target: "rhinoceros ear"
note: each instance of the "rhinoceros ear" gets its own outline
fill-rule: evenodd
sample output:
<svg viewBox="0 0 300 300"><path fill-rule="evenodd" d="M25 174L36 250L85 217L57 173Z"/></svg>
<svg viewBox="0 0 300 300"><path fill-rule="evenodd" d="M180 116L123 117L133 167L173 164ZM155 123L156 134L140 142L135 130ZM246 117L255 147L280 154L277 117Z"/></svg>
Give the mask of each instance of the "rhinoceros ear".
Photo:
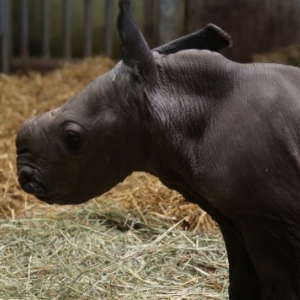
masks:
<svg viewBox="0 0 300 300"><path fill-rule="evenodd" d="M229 34L224 31L220 28L213 24L208 24L207 26L195 32L177 39L152 50L165 55L171 54L183 50L192 49L196 49L200 50L204 49L212 51L219 52L224 48L232 46L232 40Z"/></svg>
<svg viewBox="0 0 300 300"><path fill-rule="evenodd" d="M131 9L131 4L129 0L119 0L119 6L120 10L118 18L117 26L120 37L122 42L121 47L122 54L123 60L125 64L147 80L155 79L156 75L156 66L153 55L149 47L136 23L133 15Z"/></svg>

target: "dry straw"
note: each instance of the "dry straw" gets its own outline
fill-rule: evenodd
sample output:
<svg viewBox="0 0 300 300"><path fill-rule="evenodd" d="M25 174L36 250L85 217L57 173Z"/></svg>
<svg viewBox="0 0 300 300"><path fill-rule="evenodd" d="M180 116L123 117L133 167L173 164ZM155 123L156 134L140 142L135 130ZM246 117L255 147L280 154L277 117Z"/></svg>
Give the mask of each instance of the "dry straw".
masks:
<svg viewBox="0 0 300 300"><path fill-rule="evenodd" d="M81 207L73 215L74 219L65 219L62 214L60 219L34 219L11 221L0 221L1 244L0 249L1 264L0 281L0 299L75 299L80 300L89 299L124 299L128 300L141 299L167 299L171 300L188 299L227 299L228 275L228 267L223 243L219 231L204 231L196 233L178 230L180 223L171 226L155 216L147 215L141 218L137 213L108 208L95 201Z"/></svg>
<svg viewBox="0 0 300 300"><path fill-rule="evenodd" d="M208 215L197 206L189 203L179 194L164 187L158 179L145 173L135 173L118 186L102 196L80 206L50 206L40 202L21 191L16 179L15 156L15 135L21 123L27 118L60 106L96 77L113 68L114 62L106 58L99 57L87 60L79 64L67 65L46 75L36 73L20 76L12 76L0 75L0 218L0 234L1 238L0 253L0 299L77 299L82 300L89 299L166 299L170 300L189 299L227 299L228 277L228 266L223 242L215 224ZM299 63L298 48L293 47L267 56L255 56L255 60L268 60L283 63Z"/></svg>
<svg viewBox="0 0 300 300"><path fill-rule="evenodd" d="M260 54L253 54L253 62L276 63L290 65L300 67L300 45L293 45L284 48L280 48L268 53Z"/></svg>
<svg viewBox="0 0 300 300"><path fill-rule="evenodd" d="M0 75L0 103L1 107L0 114L0 180L1 194L0 215L4 218L17 218L21 216L33 216L44 212L53 216L60 211L59 207L46 205L21 191L16 179L15 158L15 147L14 142L16 133L21 123L27 118L60 106L78 92L95 78L113 67L114 62L107 58L98 57L89 59L81 63L67 65L48 74L32 73L21 76L12 76ZM177 193L166 188L154 177L144 173L135 173L124 182L103 196L98 198L97 201L107 201L114 203L116 207L120 207L137 210L142 215L146 213L154 213L158 217L174 224L184 218L181 227L192 230L215 227L215 224L208 215L197 206L189 203Z"/></svg>
<svg viewBox="0 0 300 300"><path fill-rule="evenodd" d="M63 299L89 300L96 299L166 299L170 300L189 299L227 299L228 269L224 246L219 232L210 217L197 206L189 203L177 193L166 188L156 178L145 173L135 173L118 186L102 196L78 206L49 206L24 193L17 184L15 161L15 135L21 123L27 118L59 106L74 95L98 75L109 70L114 64L111 60L99 57L74 65L68 65L44 76L38 73L31 73L26 76L12 76L0 75L0 200L0 235L1 239L0 252L0 299ZM214 231L200 231L204 228L215 228ZM178 229L190 229L184 231Z"/></svg>

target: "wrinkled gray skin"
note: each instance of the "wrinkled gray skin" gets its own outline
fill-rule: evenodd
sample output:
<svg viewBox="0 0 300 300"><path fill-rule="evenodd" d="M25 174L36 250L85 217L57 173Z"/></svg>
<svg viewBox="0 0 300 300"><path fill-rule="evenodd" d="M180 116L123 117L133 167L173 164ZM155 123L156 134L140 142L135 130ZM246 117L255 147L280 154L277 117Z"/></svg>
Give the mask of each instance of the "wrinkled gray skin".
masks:
<svg viewBox="0 0 300 300"><path fill-rule="evenodd" d="M134 22L129 7L129 1L120 1L121 12L118 25L122 43L123 60L110 72L98 78L62 107L26 121L19 131L16 142L19 183L24 190L49 203L66 204L76 204L84 202L107 191L134 171L145 171L158 176L165 185L180 192L190 201L198 204L204 209L219 223L226 245L230 267L230 285L229 292L231 300L295 300L300 298L300 69L272 64L239 64L228 60L216 52L230 43L227 35L212 25L201 31L205 43L199 46L194 35L158 48L151 52Z"/></svg>

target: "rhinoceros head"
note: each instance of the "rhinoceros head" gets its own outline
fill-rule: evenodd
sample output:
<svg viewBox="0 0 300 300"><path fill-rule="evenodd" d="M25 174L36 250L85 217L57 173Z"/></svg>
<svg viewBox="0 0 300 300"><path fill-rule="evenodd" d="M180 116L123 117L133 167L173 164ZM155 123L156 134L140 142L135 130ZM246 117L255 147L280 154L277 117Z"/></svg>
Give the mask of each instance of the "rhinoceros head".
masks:
<svg viewBox="0 0 300 300"><path fill-rule="evenodd" d="M216 51L229 45L230 41L226 34L214 25L210 25L196 33L187 36L151 51L135 23L134 18L130 10L130 1L119 1L120 11L118 22L118 28L122 43L121 47L123 58L110 72L96 79L82 91L62 106L56 109L25 121L19 131L16 139L18 179L21 186L25 191L34 195L39 199L49 203L66 204L76 204L84 202L107 191L135 170L147 170L147 164L151 156L151 144L153 140L151 134L153 119L153 110L150 99L156 96L159 86L159 72L156 62L156 57L181 50L189 47L210 49Z"/></svg>
<svg viewBox="0 0 300 300"><path fill-rule="evenodd" d="M58 109L51 111L25 121L18 133L16 142L17 154L18 179L21 186L25 191L34 195L41 200L51 203L66 204L83 202L108 190L114 185L125 178L132 170L128 169L129 147L134 149L130 150L135 152L128 130L129 123L134 116L126 116L131 107L126 107L125 101L123 107L115 107L113 99L132 99L133 96L121 91L116 80L122 80L125 85L127 81L122 77L123 66L119 65L114 71L98 78L72 99Z"/></svg>

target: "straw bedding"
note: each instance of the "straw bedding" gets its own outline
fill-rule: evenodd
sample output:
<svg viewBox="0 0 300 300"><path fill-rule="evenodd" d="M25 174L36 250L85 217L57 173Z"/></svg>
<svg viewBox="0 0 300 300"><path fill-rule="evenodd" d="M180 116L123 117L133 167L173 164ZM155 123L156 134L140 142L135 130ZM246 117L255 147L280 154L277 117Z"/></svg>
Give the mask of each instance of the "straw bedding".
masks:
<svg viewBox="0 0 300 300"><path fill-rule="evenodd" d="M166 188L156 178L145 173L135 173L109 192L85 204L77 206L50 206L21 191L16 179L15 156L15 135L20 125L26 118L60 106L97 76L113 67L114 62L106 58L98 57L77 64L67 65L46 75L31 73L26 76L12 76L0 75L0 232L1 239L0 250L0 299L133 299L223 299L228 299L228 265L225 249L220 234L211 218L197 206L189 203L177 193ZM293 54L292 59L299 57Z"/></svg>
<svg viewBox="0 0 300 300"><path fill-rule="evenodd" d="M207 230L196 232L177 230L179 223L171 226L155 216L146 215L143 220L135 213L128 214L118 209L107 209L103 203L92 201L74 213L74 219L58 218L54 220L46 218L13 220L0 220L1 243L0 248L0 299L57 299L66 300L119 299L134 300L139 299L155 300L160 299L169 300L218 299L223 300L228 299L228 264L223 243L219 231Z"/></svg>
<svg viewBox="0 0 300 300"><path fill-rule="evenodd" d="M106 58L98 57L77 64L67 65L46 75L31 73L26 76L12 76L0 75L0 238L0 299L82 299L164 299L168 300L191 299L228 299L228 265L225 248L216 225L207 214L198 207L185 201L179 194L164 187L158 179L145 173L135 173L109 192L85 204L77 206L49 206L24 193L17 184L15 161L15 135L21 123L27 118L59 106L69 99L97 76L113 67L114 62Z"/></svg>
<svg viewBox="0 0 300 300"><path fill-rule="evenodd" d="M8 76L1 73L0 78L0 159L0 191L1 195L0 214L1 218L15 218L45 214L53 216L61 212L62 208L58 206L50 206L40 202L33 197L22 192L16 180L15 155L15 135L21 123L27 118L60 106L74 95L95 78L113 67L115 62L107 58L98 57L89 59L77 64L69 64L45 75L33 72L26 75L18 75ZM142 216L149 213L169 222L175 223L182 219L181 228L192 230L215 227L216 225L208 215L197 206L189 203L179 194L164 187L158 179L145 173L134 173L122 183L104 195L95 199L99 202L109 203L111 207L121 207L127 210L135 210Z"/></svg>
<svg viewBox="0 0 300 300"><path fill-rule="evenodd" d="M17 182L15 160L15 137L20 124L27 118L60 106L96 77L113 67L114 62L106 58L99 57L86 60L80 64L66 65L48 74L31 73L25 76L12 76L0 75L0 200L0 270L0 299L74 299L78 300L107 299L169 299L227 299L228 277L228 264L223 242L215 224L208 215L197 206L189 203L179 194L164 187L157 178L141 172L132 174L125 181L102 196L78 206L51 206L41 202L21 190Z"/></svg>
<svg viewBox="0 0 300 300"><path fill-rule="evenodd" d="M290 65L298 67L300 67L300 45L290 45L290 46L282 48L277 49L271 52L262 54L253 54L252 57L254 62L275 63Z"/></svg>
<svg viewBox="0 0 300 300"><path fill-rule="evenodd" d="M21 123L27 118L60 106L74 95L95 78L111 69L115 65L112 60L102 57L94 57L77 64L69 64L45 75L33 72L23 76L8 76L0 73L0 198L0 218L17 218L26 214L32 215L45 213L54 215L62 209L57 206L50 206L39 201L21 191L16 179L15 156L15 148L14 143L16 133ZM121 184L101 197L96 198L99 202L103 201L113 206L136 210L142 215L146 213L154 213L158 217L173 223L184 218L182 227L193 230L217 226L208 215L198 207L185 201L179 194L164 187L158 179L145 173L135 173ZM291 46L271 53L260 55L253 55L253 61L275 62L300 66L300 46Z"/></svg>

